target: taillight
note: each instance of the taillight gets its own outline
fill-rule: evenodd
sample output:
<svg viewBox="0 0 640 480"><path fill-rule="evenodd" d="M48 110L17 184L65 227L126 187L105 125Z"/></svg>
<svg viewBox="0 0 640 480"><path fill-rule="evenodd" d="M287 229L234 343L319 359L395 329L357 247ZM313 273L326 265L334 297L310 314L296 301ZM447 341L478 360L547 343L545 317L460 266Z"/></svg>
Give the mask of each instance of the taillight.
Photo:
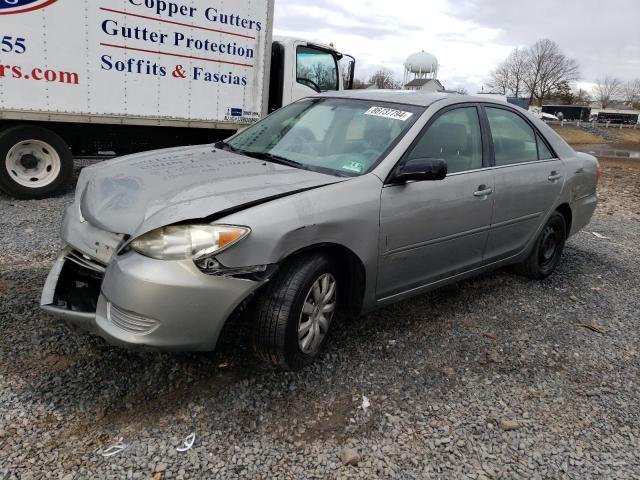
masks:
<svg viewBox="0 0 640 480"><path fill-rule="evenodd" d="M599 165L599 163L596 168L596 182L599 181L599 180L601 176L601 169Z"/></svg>

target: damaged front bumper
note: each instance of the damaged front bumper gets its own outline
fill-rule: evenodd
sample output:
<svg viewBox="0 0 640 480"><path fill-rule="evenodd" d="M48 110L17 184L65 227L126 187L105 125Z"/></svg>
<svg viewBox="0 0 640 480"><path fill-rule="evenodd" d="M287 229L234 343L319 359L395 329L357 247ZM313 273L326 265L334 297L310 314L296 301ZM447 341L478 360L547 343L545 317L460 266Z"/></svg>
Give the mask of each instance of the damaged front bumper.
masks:
<svg viewBox="0 0 640 480"><path fill-rule="evenodd" d="M77 327L99 335L111 343L118 345L189 351L213 350L223 325L239 305L253 294L266 280L204 274L192 261L174 261L154 260L131 251L121 254L115 253L122 238L108 233L101 233L85 222L72 222L66 214L63 229L63 239L67 245L57 258L50 272L42 293L41 305L44 310L65 319Z"/></svg>

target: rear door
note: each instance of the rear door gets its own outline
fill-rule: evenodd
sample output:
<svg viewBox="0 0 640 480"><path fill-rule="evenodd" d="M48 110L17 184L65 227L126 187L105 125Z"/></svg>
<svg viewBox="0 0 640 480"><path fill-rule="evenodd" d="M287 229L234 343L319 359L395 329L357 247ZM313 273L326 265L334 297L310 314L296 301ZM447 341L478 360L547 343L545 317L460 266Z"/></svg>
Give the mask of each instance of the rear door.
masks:
<svg viewBox="0 0 640 480"><path fill-rule="evenodd" d="M444 180L415 182L397 185L389 184L384 187L381 196L381 227L379 272L377 290L378 299L383 299L405 292L473 268L481 264L490 226L493 202L493 174L488 162L489 150L483 139L478 107L472 103L445 109L421 132L401 162L416 158L440 158L447 161L449 173Z"/></svg>
<svg viewBox="0 0 640 480"><path fill-rule="evenodd" d="M488 263L511 257L523 250L529 241L536 233L560 194L565 177L564 165L536 129L523 115L508 107L485 104L484 110L490 131L495 166L493 171L495 184L493 219L485 256Z"/></svg>

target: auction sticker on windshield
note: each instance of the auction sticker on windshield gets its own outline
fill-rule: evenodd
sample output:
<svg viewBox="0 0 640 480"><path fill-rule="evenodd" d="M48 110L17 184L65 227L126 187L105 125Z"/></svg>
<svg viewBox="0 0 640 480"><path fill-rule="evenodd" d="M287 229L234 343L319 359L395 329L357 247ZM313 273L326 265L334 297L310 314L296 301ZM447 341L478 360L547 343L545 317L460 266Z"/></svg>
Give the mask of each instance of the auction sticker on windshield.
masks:
<svg viewBox="0 0 640 480"><path fill-rule="evenodd" d="M354 161L350 161L342 167L343 169L355 172L360 173L364 170L364 164L357 162Z"/></svg>
<svg viewBox="0 0 640 480"><path fill-rule="evenodd" d="M395 109L388 108L384 107L374 106L364 113L365 115L369 115L381 117L398 120L405 121L409 119L413 114L413 113Z"/></svg>

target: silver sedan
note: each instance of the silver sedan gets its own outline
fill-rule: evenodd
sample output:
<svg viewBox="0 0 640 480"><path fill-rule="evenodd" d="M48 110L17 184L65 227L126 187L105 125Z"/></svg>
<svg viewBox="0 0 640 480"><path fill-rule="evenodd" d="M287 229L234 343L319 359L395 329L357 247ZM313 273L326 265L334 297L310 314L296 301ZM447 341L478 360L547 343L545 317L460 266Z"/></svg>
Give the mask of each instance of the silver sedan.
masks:
<svg viewBox="0 0 640 480"><path fill-rule="evenodd" d="M298 369L317 358L333 325L342 315L357 315L491 269L513 264L526 276L540 280L551 274L559 263L566 239L588 224L595 208L599 168L595 157L574 151L544 123L513 105L469 96L408 92L356 91L307 98L286 107L221 143L136 154L83 169L74 202L65 213L62 229L64 248L51 270L42 295L42 308L119 345L186 350L213 350L223 325L241 313L252 317L255 349L260 358L286 369Z"/></svg>

